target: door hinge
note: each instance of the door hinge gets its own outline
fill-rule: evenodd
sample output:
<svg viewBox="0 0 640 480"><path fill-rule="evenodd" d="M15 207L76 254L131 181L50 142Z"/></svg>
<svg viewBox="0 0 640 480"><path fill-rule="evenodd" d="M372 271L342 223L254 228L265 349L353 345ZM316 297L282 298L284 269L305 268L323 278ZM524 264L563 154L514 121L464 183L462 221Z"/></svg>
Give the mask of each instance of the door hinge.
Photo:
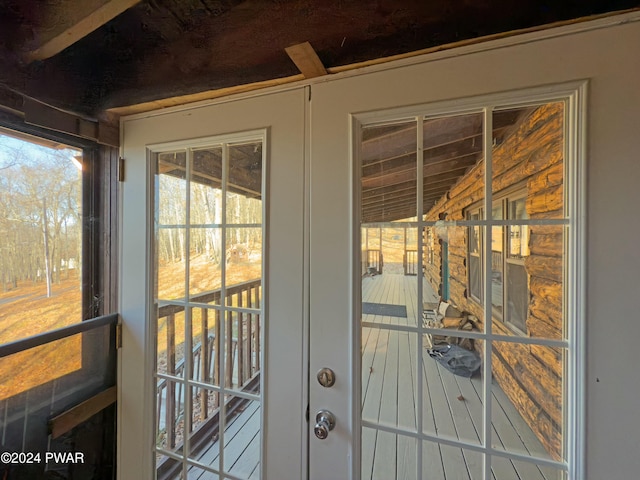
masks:
<svg viewBox="0 0 640 480"><path fill-rule="evenodd" d="M309 404L307 404L306 412L305 416L307 424L309 421Z"/></svg>
<svg viewBox="0 0 640 480"><path fill-rule="evenodd" d="M122 157L120 157L118 163L118 181L120 182L124 182L125 178L125 159Z"/></svg>
<svg viewBox="0 0 640 480"><path fill-rule="evenodd" d="M120 323L116 325L115 336L116 349L118 349L122 348L122 323L121 325Z"/></svg>

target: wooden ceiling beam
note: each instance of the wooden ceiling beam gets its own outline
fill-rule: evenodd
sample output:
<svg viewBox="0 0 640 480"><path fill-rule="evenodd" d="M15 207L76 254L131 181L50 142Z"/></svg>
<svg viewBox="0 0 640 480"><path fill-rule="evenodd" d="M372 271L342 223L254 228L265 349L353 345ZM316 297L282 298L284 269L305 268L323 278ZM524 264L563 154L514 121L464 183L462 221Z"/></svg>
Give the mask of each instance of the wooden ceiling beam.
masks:
<svg viewBox="0 0 640 480"><path fill-rule="evenodd" d="M285 48L287 54L306 79L312 78L325 75L328 73L317 54L309 42L305 42Z"/></svg>
<svg viewBox="0 0 640 480"><path fill-rule="evenodd" d="M101 0L95 1L78 0L80 1L70 0L66 2L59 2L47 12L45 18L52 23L39 26L35 35L40 41L25 54L25 59L28 63L38 60L42 60L52 57L97 29L139 2L141 0Z"/></svg>
<svg viewBox="0 0 640 480"><path fill-rule="evenodd" d="M119 146L120 137L118 125L114 125L99 121L86 119L75 114L61 110L25 97L23 101L23 106L24 120L26 123L51 130L94 141L100 144L112 146Z"/></svg>

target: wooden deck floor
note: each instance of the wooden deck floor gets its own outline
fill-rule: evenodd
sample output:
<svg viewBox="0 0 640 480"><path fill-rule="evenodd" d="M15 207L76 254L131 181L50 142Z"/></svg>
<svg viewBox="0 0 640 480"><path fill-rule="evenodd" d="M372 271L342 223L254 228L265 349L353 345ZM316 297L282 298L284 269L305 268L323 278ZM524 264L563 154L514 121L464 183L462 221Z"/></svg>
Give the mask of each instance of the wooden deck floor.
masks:
<svg viewBox="0 0 640 480"><path fill-rule="evenodd" d="M481 378L469 379L453 375L428 356L424 347L422 365L417 369L417 348L424 343L418 341L416 333L397 331L385 328L365 327L362 333L363 348L362 373L363 419L372 423L416 431L418 418L418 374L422 375L422 416L424 433L479 445L483 437L483 390ZM362 443L362 479L417 479L417 441L410 437L400 436L370 428L364 428ZM492 443L494 447L550 459L543 447L506 396L494 382L492 386ZM398 275L381 275L363 279L363 301L367 302L407 306L407 318L373 315L363 316L363 322L416 326L417 312L417 278ZM424 441L422 478L441 480L482 479L482 455L475 451L446 446ZM493 455L492 460L493 479L498 480L555 480L562 477L562 473L554 469L525 462L514 462ZM424 301L431 301L434 294L425 286Z"/></svg>
<svg viewBox="0 0 640 480"><path fill-rule="evenodd" d="M247 406L244 411L229 421L225 429L224 440L225 444L224 453L224 463L226 471L240 478L247 478L251 480L259 478L260 448L260 406L258 402L252 401ZM220 452L219 441L215 441L198 456L197 460L202 464L211 466L215 469L219 469L219 456ZM188 480L218 480L218 475L193 467L189 469Z"/></svg>
<svg viewBox="0 0 640 480"><path fill-rule="evenodd" d="M418 389L418 374L422 375L422 413L424 433L479 445L483 436L483 391L481 378L468 379L453 375L428 356L425 347L422 365L417 369L418 334L374 327L363 327L362 388L362 416L367 422L415 431L417 427ZM481 480L483 476L482 454L475 451L423 441L423 466L421 476L417 470L417 441L409 436L397 435L365 426L362 433L362 480ZM259 478L259 444L260 408L257 402L253 403L227 425L225 436L225 465L232 465L230 472L242 478ZM406 306L407 317L372 315L363 316L363 321L379 324L415 325L418 317L416 278L399 275L380 275L363 280L363 302ZM532 454L540 458L550 458L539 441L495 382L492 387L492 442L496 449L508 445L510 451ZM565 477L561 471L527 462L510 460L494 456L492 460L493 480L559 480ZM217 468L219 451L217 441L199 457L199 461ZM218 476L194 468L189 471L188 479L217 480ZM426 285L423 292L425 301L434 301L437 297Z"/></svg>

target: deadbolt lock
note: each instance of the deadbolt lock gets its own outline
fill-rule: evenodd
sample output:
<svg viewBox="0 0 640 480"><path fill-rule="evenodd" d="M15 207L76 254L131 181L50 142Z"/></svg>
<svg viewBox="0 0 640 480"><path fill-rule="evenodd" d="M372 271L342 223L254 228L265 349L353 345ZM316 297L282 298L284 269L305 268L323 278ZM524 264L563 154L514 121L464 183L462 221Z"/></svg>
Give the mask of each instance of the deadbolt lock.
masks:
<svg viewBox="0 0 640 480"><path fill-rule="evenodd" d="M332 387L335 383L335 373L329 368L324 367L318 371L317 376L318 381L323 387L327 388Z"/></svg>

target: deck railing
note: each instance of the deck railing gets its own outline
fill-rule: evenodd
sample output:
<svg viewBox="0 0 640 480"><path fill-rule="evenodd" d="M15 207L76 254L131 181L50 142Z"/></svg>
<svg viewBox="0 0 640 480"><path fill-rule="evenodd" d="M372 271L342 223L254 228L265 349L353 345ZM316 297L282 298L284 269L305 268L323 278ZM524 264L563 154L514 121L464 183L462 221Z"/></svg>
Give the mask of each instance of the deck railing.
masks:
<svg viewBox="0 0 640 480"><path fill-rule="evenodd" d="M0 466L0 479L49 478L45 472L52 469L60 478L77 479L91 478L91 472L101 471L101 478L114 478L116 373L116 335L117 314L110 314L70 325L0 346L0 374L3 379L0 390L0 428L1 450L15 456L15 463L7 462ZM47 465L47 452L69 452L75 459L77 454L84 458L82 464L56 464L53 468L51 459Z"/></svg>
<svg viewBox="0 0 640 480"><path fill-rule="evenodd" d="M383 268L383 257L381 249L367 249L363 251L362 261L363 259L363 274L382 274Z"/></svg>
<svg viewBox="0 0 640 480"><path fill-rule="evenodd" d="M261 279L257 279L226 287L224 303L221 290L210 291L192 298L191 302L206 304L212 306L192 307L192 329L200 330L199 341L193 345L190 355L185 354L182 360L176 362L176 352L180 345L176 335L176 316L186 308L178 305L163 305L158 310L158 321L164 319L166 326L166 374L184 378L187 360L191 362L191 378L209 384L242 390L255 391L259 382L261 348L260 343L261 318L259 313L245 310L259 310L261 303ZM157 400L156 431L161 431L163 423L166 434L165 448L170 449L180 448L182 440L175 435L179 419L184 418L185 408L183 401L188 401L199 405L200 422L208 420L217 423L221 398L219 392L212 393L203 388L193 389L196 393L191 397L183 390L183 384L159 379L157 386ZM190 435L195 435L192 417L187 426ZM234 310L224 310L210 307L222 305L234 308ZM225 325L225 334L222 338L222 321ZM186 336L193 338L192 332L185 332ZM204 425L196 430L203 430ZM197 316L194 311L200 311Z"/></svg>
<svg viewBox="0 0 640 480"><path fill-rule="evenodd" d="M403 261L404 275L417 275L418 267L418 254L417 250L406 249L403 257Z"/></svg>

